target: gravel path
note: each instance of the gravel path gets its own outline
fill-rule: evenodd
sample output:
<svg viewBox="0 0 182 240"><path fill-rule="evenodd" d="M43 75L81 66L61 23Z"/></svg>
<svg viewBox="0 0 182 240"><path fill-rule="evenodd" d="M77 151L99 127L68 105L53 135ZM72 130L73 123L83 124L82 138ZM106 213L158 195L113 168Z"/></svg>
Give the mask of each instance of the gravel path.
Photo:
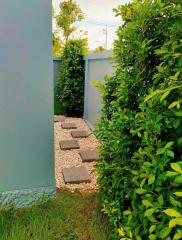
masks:
<svg viewBox="0 0 182 240"><path fill-rule="evenodd" d="M93 170L95 162L89 163L82 163L82 161L78 152L78 150L70 150L64 151L60 150L59 141L62 140L70 140L72 139L71 132L72 130L62 129L61 126L61 122L58 122L54 124L55 143L55 166L56 180L56 184L57 188L68 188L71 190L77 190L75 189L83 190L96 190L98 189L97 182L97 176L95 172ZM65 184L63 178L62 173L62 169L64 168L76 166L81 166L84 165L88 171L90 175L92 180L91 183L71 184ZM74 122L78 128L74 130L85 130L89 132L90 133L89 137L81 139L78 139L80 147L80 150L92 149L96 149L99 145L99 144L96 138L89 128L85 121L83 119L79 118L65 118L65 123L70 123Z"/></svg>

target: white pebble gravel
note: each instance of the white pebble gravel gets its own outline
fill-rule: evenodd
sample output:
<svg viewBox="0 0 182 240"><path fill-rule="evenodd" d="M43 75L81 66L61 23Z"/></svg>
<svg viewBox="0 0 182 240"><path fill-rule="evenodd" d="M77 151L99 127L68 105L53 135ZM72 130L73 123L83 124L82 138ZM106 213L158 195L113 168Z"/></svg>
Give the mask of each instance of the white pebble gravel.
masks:
<svg viewBox="0 0 182 240"><path fill-rule="evenodd" d="M87 163L83 163L79 154L79 149L77 150L68 150L64 151L60 150L60 148L59 144L60 140L69 140L73 139L71 135L71 131L74 131L74 129L70 130L64 129L61 128L61 122L54 123L55 146L55 164L56 184L57 188L67 188L71 190L96 190L98 189L97 180L97 175L94 170L94 168L95 162ZM65 184L63 179L62 170L64 168L72 167L74 166L85 166L88 171L90 175L92 180L91 183L71 184ZM77 130L84 130L89 132L90 133L89 137L80 139L76 139L79 141L80 149L81 150L93 149L97 149L99 147L99 143L98 141L84 120L80 118L67 118L66 116L65 121L67 123L75 123L77 127L76 131Z"/></svg>

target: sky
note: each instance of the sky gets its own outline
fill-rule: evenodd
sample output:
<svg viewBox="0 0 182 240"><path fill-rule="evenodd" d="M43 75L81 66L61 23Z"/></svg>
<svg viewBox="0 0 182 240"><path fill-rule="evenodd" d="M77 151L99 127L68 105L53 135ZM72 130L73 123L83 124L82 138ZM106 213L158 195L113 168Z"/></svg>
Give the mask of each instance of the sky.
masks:
<svg viewBox="0 0 182 240"><path fill-rule="evenodd" d="M99 46L107 47L107 49L112 49L114 39L116 38L116 31L118 27L122 22L120 17L115 17L115 15L113 11L113 9L122 4L128 3L131 0L76 0L76 1L80 6L85 15L85 20L81 22L77 22L76 25L78 29L77 33L74 35L78 36L82 36L79 34L80 30L86 31L88 35L89 45L90 50L92 50ZM64 0L53 0L53 5L56 13L58 13L59 9L59 3ZM57 29L56 28L56 26L54 22L53 24L53 30ZM106 42L106 24L107 26L107 35L108 37Z"/></svg>

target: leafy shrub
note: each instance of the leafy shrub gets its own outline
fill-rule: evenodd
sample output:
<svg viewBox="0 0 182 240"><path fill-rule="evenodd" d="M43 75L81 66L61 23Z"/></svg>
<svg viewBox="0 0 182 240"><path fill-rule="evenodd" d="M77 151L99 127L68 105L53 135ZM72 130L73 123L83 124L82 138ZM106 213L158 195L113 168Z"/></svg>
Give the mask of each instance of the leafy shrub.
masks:
<svg viewBox="0 0 182 240"><path fill-rule="evenodd" d="M63 55L61 56L60 67L60 71L56 86L56 96L57 102L59 102L61 106L61 114L64 114L68 116L83 116L84 98L84 61L83 56L85 52L86 48L86 40L71 40L66 43L63 51Z"/></svg>
<svg viewBox="0 0 182 240"><path fill-rule="evenodd" d="M124 23L117 32L118 38L115 44L114 53L116 61L114 77L106 78L104 88L102 86L103 96L103 106L101 119L97 127L96 133L102 143L101 150L101 160L97 165L97 170L99 174L99 181L105 212L116 229L113 239L135 239L139 240L158 239L182 239L182 106L182 30L182 8L180 0L138 0L129 5L121 6L115 10L116 14L122 16Z"/></svg>

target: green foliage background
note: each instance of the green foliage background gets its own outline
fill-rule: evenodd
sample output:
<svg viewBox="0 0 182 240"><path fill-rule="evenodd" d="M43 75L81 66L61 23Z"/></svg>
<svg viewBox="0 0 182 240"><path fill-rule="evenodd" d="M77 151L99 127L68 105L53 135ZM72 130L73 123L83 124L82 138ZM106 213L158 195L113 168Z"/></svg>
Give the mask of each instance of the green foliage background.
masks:
<svg viewBox="0 0 182 240"><path fill-rule="evenodd" d="M56 110L58 107L60 104L60 113L69 116L78 116L78 117L83 115L84 101L84 61L83 57L86 52L87 41L84 39L78 39L74 40L70 40L65 44L61 58L60 63L60 72L57 80L55 92L55 96Z"/></svg>
<svg viewBox="0 0 182 240"><path fill-rule="evenodd" d="M60 56L62 51L61 41L58 36L57 33L53 33L53 47L52 51L54 58L56 56Z"/></svg>
<svg viewBox="0 0 182 240"><path fill-rule="evenodd" d="M102 116L96 132L102 144L101 149L101 160L97 165L97 170L99 174L99 181L104 207L104 211L115 228L115 232L112 239L135 239L139 240L158 239L182 239L182 106L182 6L180 0L138 0L128 5L122 6L114 10L118 16L122 16L125 24L119 28L117 33L118 37L114 47L115 63L115 74L110 78L106 78L104 88L102 85L103 101Z"/></svg>

